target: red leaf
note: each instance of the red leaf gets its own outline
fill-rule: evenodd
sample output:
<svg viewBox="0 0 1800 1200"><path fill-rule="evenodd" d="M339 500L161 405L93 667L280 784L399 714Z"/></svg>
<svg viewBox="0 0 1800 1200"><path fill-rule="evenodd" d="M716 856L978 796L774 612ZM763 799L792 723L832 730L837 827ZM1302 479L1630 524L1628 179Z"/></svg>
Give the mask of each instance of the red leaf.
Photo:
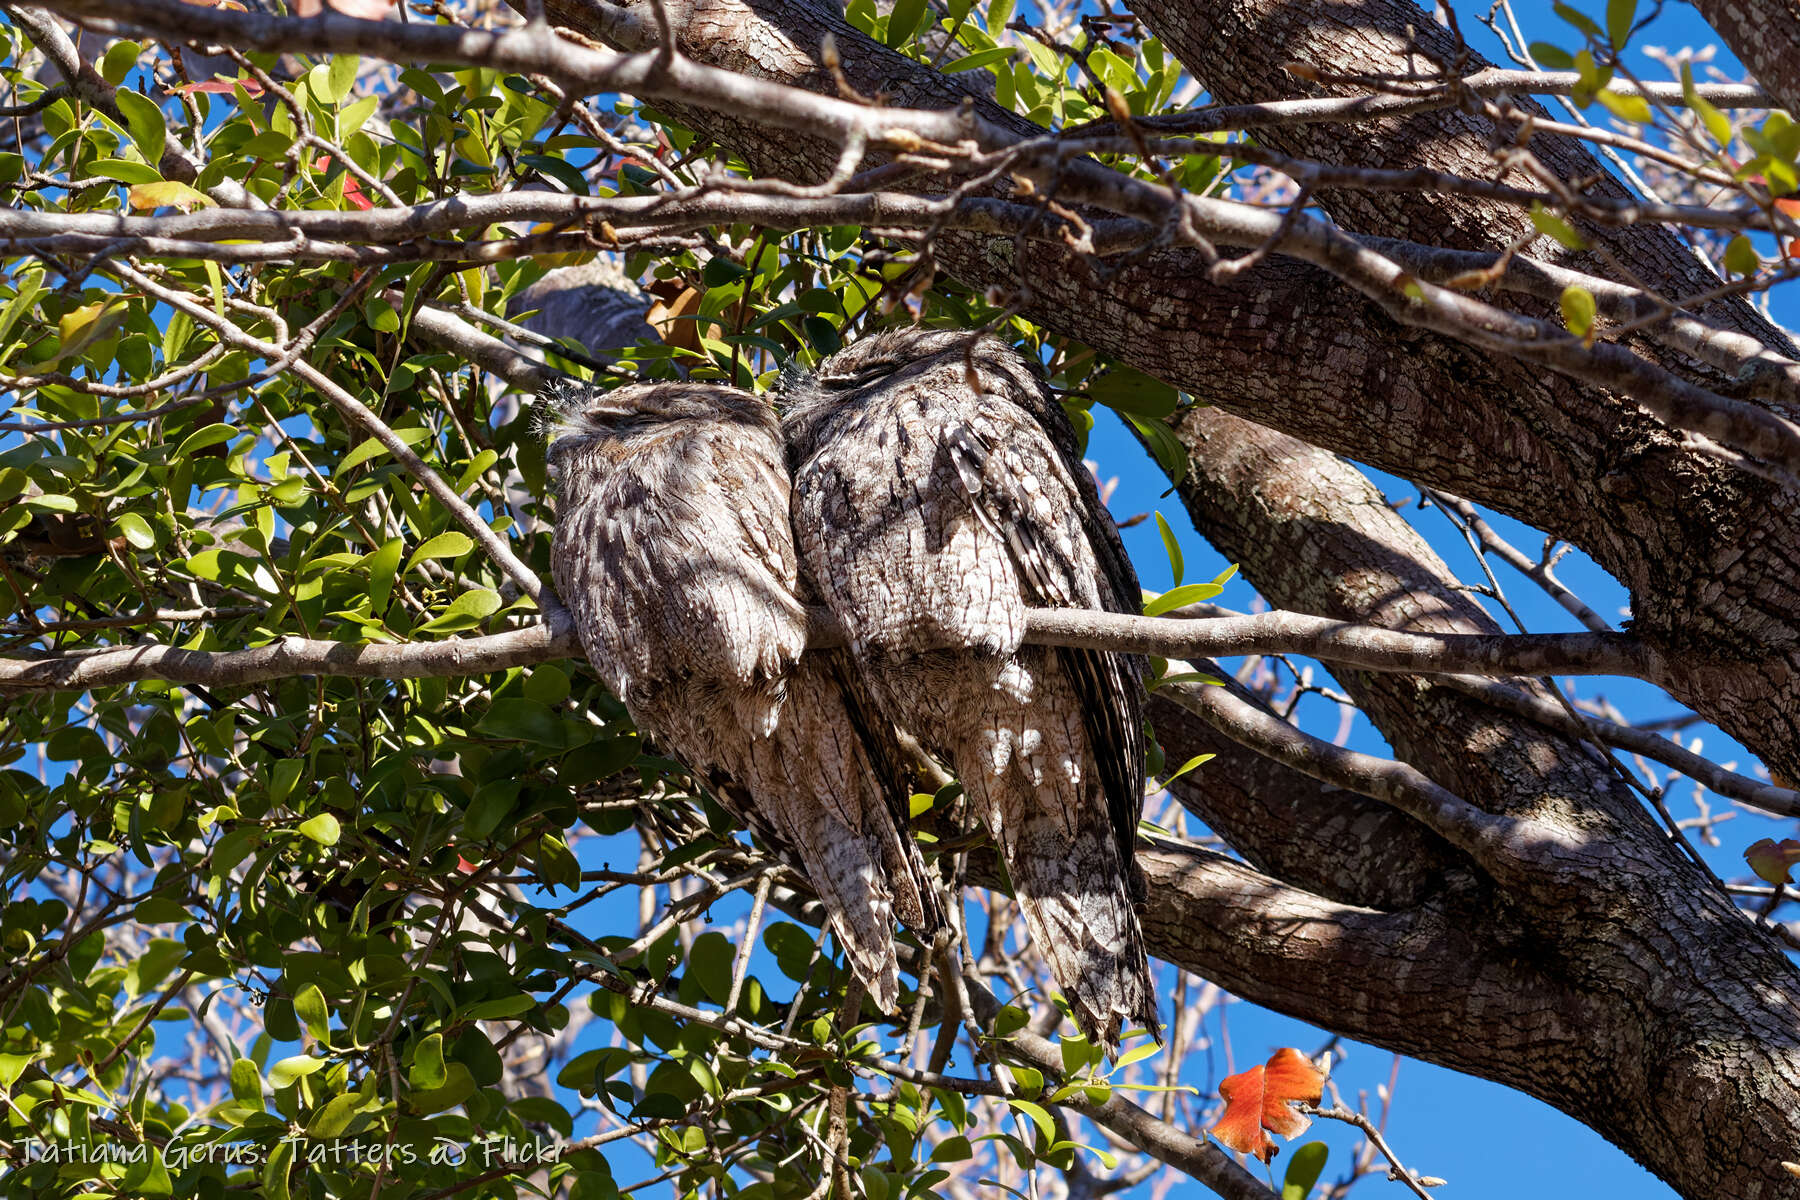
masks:
<svg viewBox="0 0 1800 1200"><path fill-rule="evenodd" d="M1226 1102L1224 1113L1210 1132L1229 1148L1268 1163L1278 1150L1265 1131L1276 1133L1291 1141L1310 1126L1310 1118L1291 1107L1298 1102L1315 1104L1322 1098L1325 1076L1295 1048L1281 1048L1264 1064L1222 1080L1219 1092Z"/></svg>
<svg viewBox="0 0 1800 1200"><path fill-rule="evenodd" d="M357 208L363 210L369 210L374 206L364 193L357 177L346 173L343 190L344 198ZM328 170L331 164L330 155L320 155L313 163L313 169L321 171Z"/></svg>
<svg viewBox="0 0 1800 1200"><path fill-rule="evenodd" d="M212 79L204 82L193 82L164 89L171 94L190 95L198 93L231 94L234 90L234 85L241 84L249 95L256 96L262 93L262 84L253 78L233 79L222 76L216 76Z"/></svg>

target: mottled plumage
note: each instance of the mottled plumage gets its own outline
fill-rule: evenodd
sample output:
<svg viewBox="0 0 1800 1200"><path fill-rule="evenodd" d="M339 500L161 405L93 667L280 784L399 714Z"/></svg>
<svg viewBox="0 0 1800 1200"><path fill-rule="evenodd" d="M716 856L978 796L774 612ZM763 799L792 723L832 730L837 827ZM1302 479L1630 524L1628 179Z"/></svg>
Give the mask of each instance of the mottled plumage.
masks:
<svg viewBox="0 0 1800 1200"><path fill-rule="evenodd" d="M947 756L998 845L1029 928L1085 1033L1111 1050L1128 1021L1157 1030L1155 998L1135 908L1143 893L1131 850L1144 790L1141 661L1123 655L1021 645L1029 607L1071 607L1139 611L1137 582L1077 452L1070 426L1030 363L995 339L960 332L905 329L875 335L827 359L815 374L786 385L783 426L794 476L794 523L803 576L841 622L871 696L885 716Z"/></svg>
<svg viewBox="0 0 1800 1200"><path fill-rule="evenodd" d="M663 382L602 392L571 386L555 398L563 412L549 456L561 476L552 572L588 657L643 731L689 767L726 807L807 876L822 899L851 963L878 1005L891 1011L899 997L892 917L928 932L938 919L921 860L904 827L907 786L894 765L891 728L870 716L841 651L805 653L806 622L789 519L790 486L774 413L765 402L735 388Z"/></svg>

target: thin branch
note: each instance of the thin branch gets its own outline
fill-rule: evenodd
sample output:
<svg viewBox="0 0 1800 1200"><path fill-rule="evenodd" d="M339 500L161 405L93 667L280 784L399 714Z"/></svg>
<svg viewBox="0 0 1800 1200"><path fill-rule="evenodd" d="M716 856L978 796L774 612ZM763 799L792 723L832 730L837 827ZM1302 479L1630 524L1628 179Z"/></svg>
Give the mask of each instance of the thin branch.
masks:
<svg viewBox="0 0 1800 1200"><path fill-rule="evenodd" d="M1658 678L1661 660L1632 636L1623 634L1471 635L1407 633L1282 611L1214 619L1133 616L1088 610L1038 609L1027 613L1027 643L1181 657L1275 653L1301 653L1374 670L1411 673L1600 674ZM0 660L0 687L79 689L151 679L234 687L302 674L405 678L479 673L581 654L567 615L557 613L544 624L481 637L394 644L333 642L294 637L244 650L200 651L156 644L44 652ZM809 644L817 649L843 645L842 633L824 611L814 610Z"/></svg>
<svg viewBox="0 0 1800 1200"><path fill-rule="evenodd" d="M1483 812L1407 764L1347 750L1310 735L1232 693L1228 687L1172 682L1159 690L1234 741L1310 777L1383 802L1411 816L1500 875L1524 871L1540 881L1541 872L1527 864L1541 863L1547 855L1572 854L1578 850L1569 833L1546 824ZM1195 666L1217 675L1220 669L1202 661Z"/></svg>
<svg viewBox="0 0 1800 1200"><path fill-rule="evenodd" d="M1257 654L1299 654L1368 670L1425 674L1450 672L1480 675L1616 675L1655 681L1666 675L1660 654L1634 635L1619 633L1504 635L1409 632L1280 610L1251 615L1206 619L1163 619L1084 610L1046 609L1029 613L1031 641L1079 648L1122 650L1171 658Z"/></svg>
<svg viewBox="0 0 1800 1200"><path fill-rule="evenodd" d="M1572 714L1560 704L1502 682L1468 676L1451 675L1444 682L1491 705L1577 738L1589 738L1664 764L1725 797L1766 812L1789 817L1800 816L1800 792L1729 771L1652 730L1625 725L1582 714Z"/></svg>

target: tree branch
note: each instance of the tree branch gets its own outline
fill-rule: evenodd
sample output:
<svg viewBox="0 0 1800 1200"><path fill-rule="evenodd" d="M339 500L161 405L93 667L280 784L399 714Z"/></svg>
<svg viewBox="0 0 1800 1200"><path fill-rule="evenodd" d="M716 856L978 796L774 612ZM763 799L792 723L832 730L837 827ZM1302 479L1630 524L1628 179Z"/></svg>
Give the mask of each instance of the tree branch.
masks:
<svg viewBox="0 0 1800 1200"><path fill-rule="evenodd" d="M1423 281L1328 223L1293 214L1274 214L1239 203L1177 194L1169 188L1119 174L1086 160L1063 161L1052 138L1026 139L969 108L954 113L859 104L701 64L674 53L619 54L581 47L541 26L493 35L443 26L403 25L343 18L326 8L319 17L296 20L151 0L62 0L63 12L129 22L184 41L209 36L262 49L321 50L431 59L545 74L585 92L618 91L697 104L747 120L835 141L840 147L860 141L905 151L930 143L943 152L965 147L994 151L1042 141L1045 153L1021 154L1015 168L1054 193L1163 225L1173 214L1184 239L1276 250L1322 267L1382 307L1392 318L1518 357L1584 381L1625 392L1662 421L1759 457L1800 479L1800 429L1777 414L1701 387L1616 345L1589 345L1546 321L1521 316Z"/></svg>
<svg viewBox="0 0 1800 1200"><path fill-rule="evenodd" d="M1027 643L1178 657L1300 652L1383 671L1469 673L1511 676L1548 673L1654 676L1655 662L1630 635L1569 634L1524 636L1406 633L1286 612L1214 619L1144 617L1085 610L1035 609L1027 613ZM46 651L31 656L0 659L0 687L75 689L154 679L229 687L308 674L401 678L474 673L581 654L566 615L555 615L544 625L482 637L396 644L354 643L288 638L268 646L232 651L202 651L150 645ZM811 647L842 646L842 633L824 610L813 610Z"/></svg>

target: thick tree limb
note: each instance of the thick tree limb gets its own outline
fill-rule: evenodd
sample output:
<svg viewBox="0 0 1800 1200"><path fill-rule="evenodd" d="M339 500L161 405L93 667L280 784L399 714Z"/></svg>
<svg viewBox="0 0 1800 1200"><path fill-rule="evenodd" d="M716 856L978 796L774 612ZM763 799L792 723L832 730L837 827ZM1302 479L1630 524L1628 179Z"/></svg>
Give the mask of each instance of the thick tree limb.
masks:
<svg viewBox="0 0 1800 1200"><path fill-rule="evenodd" d="M1416 822L1383 803L1318 780L1263 755L1234 740L1166 695L1153 695L1147 711L1159 742L1173 755L1212 754L1208 763L1167 785L1183 806L1213 829L1229 829L1232 847L1261 872L1324 898L1345 904L1388 911L1418 906L1444 887L1448 872L1470 870L1467 860Z"/></svg>
<svg viewBox="0 0 1800 1200"><path fill-rule="evenodd" d="M1794 0L1695 0L1698 11L1776 100L1776 106L1787 109L1790 114L1800 114L1800 4Z"/></svg>

